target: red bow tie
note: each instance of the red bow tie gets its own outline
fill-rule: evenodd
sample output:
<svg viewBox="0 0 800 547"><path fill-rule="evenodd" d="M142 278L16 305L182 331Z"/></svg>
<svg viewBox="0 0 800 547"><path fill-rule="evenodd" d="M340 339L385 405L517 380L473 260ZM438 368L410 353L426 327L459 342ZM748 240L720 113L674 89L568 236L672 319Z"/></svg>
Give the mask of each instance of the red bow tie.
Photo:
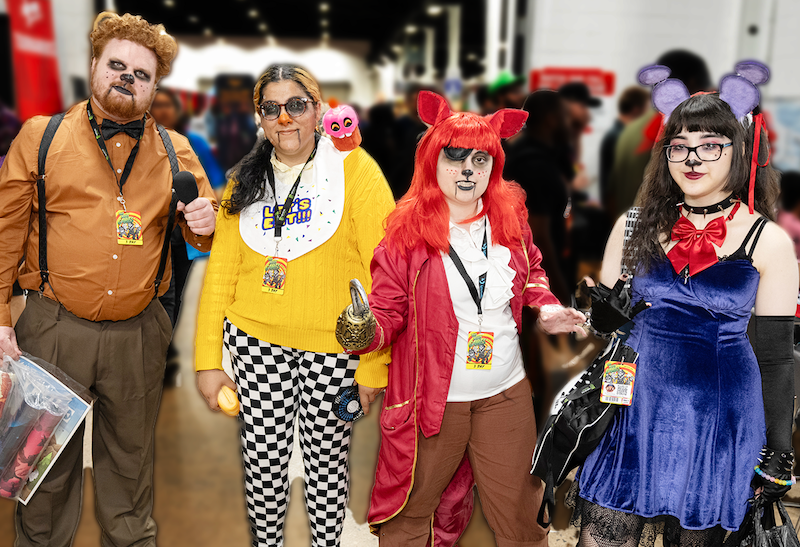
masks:
<svg viewBox="0 0 800 547"><path fill-rule="evenodd" d="M673 241L680 241L667 254L677 274L681 274L688 265L690 276L698 273L717 263L718 259L714 245L718 247L724 242L727 230L725 217L719 217L708 223L704 229L699 230L685 217L681 216L673 227L671 235Z"/></svg>

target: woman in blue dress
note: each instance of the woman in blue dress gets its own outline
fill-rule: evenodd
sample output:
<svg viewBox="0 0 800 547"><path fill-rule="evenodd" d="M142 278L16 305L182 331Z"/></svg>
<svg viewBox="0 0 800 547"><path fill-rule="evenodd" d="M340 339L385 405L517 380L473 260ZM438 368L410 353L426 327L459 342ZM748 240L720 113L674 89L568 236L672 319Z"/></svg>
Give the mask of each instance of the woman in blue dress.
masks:
<svg viewBox="0 0 800 547"><path fill-rule="evenodd" d="M792 328L798 282L798 268L791 240L774 221L778 174L768 163L768 145L761 115L756 113L758 100L743 103L741 75L734 82L722 82L719 93L694 95L671 103L654 91L654 103L666 115L663 131L647 169L638 200L639 214L623 256L626 217L619 219L607 243L600 282L610 287L620 278L622 263L633 273L632 302L643 299L651 306L634 317L627 344L639 353L631 405L620 407L600 444L579 470L576 515L581 522L580 546L631 547L654 540L653 534L642 535L645 524L663 523L664 546L722 545L726 532L739 529L753 495L775 501L791 487L793 460L791 437L793 398ZM659 78L641 77L643 83L657 83ZM752 316L751 337L746 333Z"/></svg>

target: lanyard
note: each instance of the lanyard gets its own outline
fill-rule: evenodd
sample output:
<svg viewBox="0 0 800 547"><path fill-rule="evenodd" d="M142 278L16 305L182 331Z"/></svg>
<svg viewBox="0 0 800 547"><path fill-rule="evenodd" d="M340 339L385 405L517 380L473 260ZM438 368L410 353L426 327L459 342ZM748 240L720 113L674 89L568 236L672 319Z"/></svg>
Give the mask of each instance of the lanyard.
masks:
<svg viewBox="0 0 800 547"><path fill-rule="evenodd" d="M277 209L278 202L273 170L271 164L268 163L266 171L268 180L275 198L276 210L273 215L274 231L274 237L276 244L276 255L281 236L281 232L282 228L285 224L286 218L296 195L302 175L308 163L314 158L319 140L319 134L315 134L315 146L308 158L301 169L284 202L283 206Z"/></svg>
<svg viewBox="0 0 800 547"><path fill-rule="evenodd" d="M481 303L485 287L487 273L482 274L478 279L480 289L479 291L468 274L463 264L458 255L451 245L449 247L449 255L455 266L464 280L471 295L477 307L478 313L478 324L482 324L482 308ZM488 257L487 232L485 227L484 232L483 241L481 249L485 257Z"/></svg>
<svg viewBox="0 0 800 547"><path fill-rule="evenodd" d="M131 151L125 166L121 177L117 177L117 173L110 159L104 139L95 119L91 105L91 98L87 103L87 115L91 126L98 144L114 175L119 187L120 196L116 198L121 204L124 210L126 210L125 201L123 195L123 187L132 170L133 164L138 153L141 141L144 134L143 130L135 146Z"/></svg>

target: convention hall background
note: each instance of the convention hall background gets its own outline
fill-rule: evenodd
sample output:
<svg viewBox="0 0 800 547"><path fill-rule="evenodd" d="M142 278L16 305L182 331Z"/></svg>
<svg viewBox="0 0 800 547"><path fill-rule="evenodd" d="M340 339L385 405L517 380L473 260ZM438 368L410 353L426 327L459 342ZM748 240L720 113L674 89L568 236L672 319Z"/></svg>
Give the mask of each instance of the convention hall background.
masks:
<svg viewBox="0 0 800 547"><path fill-rule="evenodd" d="M742 59L757 59L771 66L772 78L761 90L773 148L771 161L784 175L800 170L800 0L724 0L654 2L639 0L402 0L383 1L323 0L197 2L186 0L0 0L0 156L27 117L63 110L89 96L90 32L95 15L103 10L140 14L152 23L162 23L180 44L171 74L159 83L176 93L181 103L181 129L204 136L222 170L230 169L253 145L258 127L251 102L253 81L273 62L289 62L305 66L321 83L323 98L354 105L360 114L364 146L380 164L398 198L409 183L416 135L421 131L413 102L420 88L443 92L456 108L485 113L518 100L509 92L515 86L525 94L540 88L556 89L572 81L582 82L600 105L588 107L589 122L578 126L572 147L575 176L567 183L574 200L573 213L565 216L566 252L571 253L570 287L584 274L596 275L600 268L604 242L613 217L602 182L601 143L620 120L619 97L635 83L638 70L672 49L688 50L705 60L713 86ZM157 428L155 511L161 545L249 545L237 420L209 411L194 386L193 345L197 305L207 258L199 256L191 265L175 334ZM578 340L568 336L549 337L531 330L524 339L532 353L530 372L542 421L555 394L602 347L597 339ZM378 545L365 522L379 440L377 400L370 415L355 425L351 455L352 490L343 546ZM302 499L302 467L297 449L292 464L292 497L286 535L287 547L311 545ZM83 516L74 545L81 547L99 546L99 529L94 519L91 474L87 472ZM477 502L473 520L459 546L475 547L495 545ZM569 510L560 505L551 537L553 544L576 544L575 530L568 527ZM0 546L13 544L13 502L0 499ZM21 61L32 48L41 59L42 78L19 79ZM25 27L51 16L51 34L24 40ZM528 190L529 205L541 195L533 175ZM17 315L24 306L24 296L14 301ZM788 500L800 499L796 486Z"/></svg>

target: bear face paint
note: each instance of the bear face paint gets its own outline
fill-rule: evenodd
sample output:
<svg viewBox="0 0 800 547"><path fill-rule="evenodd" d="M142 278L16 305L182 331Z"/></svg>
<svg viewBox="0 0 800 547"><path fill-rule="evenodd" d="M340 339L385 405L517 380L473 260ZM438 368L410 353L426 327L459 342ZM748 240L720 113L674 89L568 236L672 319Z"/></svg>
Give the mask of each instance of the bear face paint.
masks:
<svg viewBox="0 0 800 547"><path fill-rule="evenodd" d="M120 123L125 123L141 118L149 107L155 94L157 61L155 54L152 50L128 40L113 39L108 42L100 58L93 59L91 81L92 95L98 106L98 114L105 118L110 118Z"/></svg>

